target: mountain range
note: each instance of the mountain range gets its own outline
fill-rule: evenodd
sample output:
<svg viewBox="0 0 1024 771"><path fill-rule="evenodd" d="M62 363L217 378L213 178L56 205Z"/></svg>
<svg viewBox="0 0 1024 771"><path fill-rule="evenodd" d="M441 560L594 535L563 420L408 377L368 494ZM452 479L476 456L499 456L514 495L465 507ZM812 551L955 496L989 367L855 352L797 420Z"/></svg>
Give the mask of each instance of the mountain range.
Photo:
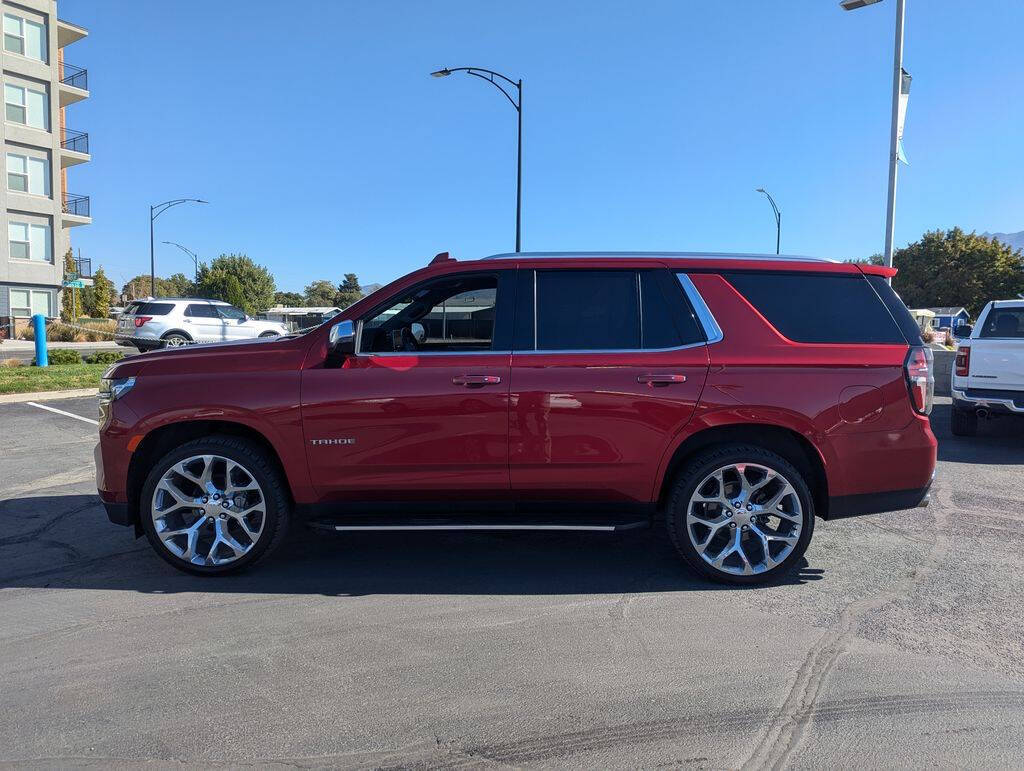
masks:
<svg viewBox="0 0 1024 771"><path fill-rule="evenodd" d="M997 240L1016 249L1024 249L1024 231L1013 233L983 233L982 236Z"/></svg>

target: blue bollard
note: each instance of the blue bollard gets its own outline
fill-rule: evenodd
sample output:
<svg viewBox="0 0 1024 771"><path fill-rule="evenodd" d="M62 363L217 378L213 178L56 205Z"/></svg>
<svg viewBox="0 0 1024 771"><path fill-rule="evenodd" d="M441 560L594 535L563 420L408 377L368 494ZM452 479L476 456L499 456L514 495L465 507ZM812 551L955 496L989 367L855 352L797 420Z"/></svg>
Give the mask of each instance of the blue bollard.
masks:
<svg viewBox="0 0 1024 771"><path fill-rule="evenodd" d="M36 314L32 316L32 322L34 330L36 362L38 367L48 367L48 356L46 342L46 321L44 315L40 314Z"/></svg>

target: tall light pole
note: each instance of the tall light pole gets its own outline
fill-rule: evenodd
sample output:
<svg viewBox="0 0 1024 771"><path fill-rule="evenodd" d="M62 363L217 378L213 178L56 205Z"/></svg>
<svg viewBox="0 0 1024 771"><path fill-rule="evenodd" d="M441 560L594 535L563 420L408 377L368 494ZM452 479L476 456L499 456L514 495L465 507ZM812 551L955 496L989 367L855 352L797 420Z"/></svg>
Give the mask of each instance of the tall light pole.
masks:
<svg viewBox="0 0 1024 771"><path fill-rule="evenodd" d="M201 199L184 198L167 201L150 207L151 214L150 223L151 279L151 296L155 297L155 264L154 241L154 225L155 219L168 209L180 204L191 202L203 204L209 203Z"/></svg>
<svg viewBox="0 0 1024 771"><path fill-rule="evenodd" d="M902 79L902 69L905 11L905 0L896 0L896 18L894 52L891 125L887 206L884 259L886 266L893 267L894 220L898 167L899 139L899 107ZM840 6L847 11L855 10L881 1L879 0L842 0Z"/></svg>
<svg viewBox="0 0 1024 771"><path fill-rule="evenodd" d="M476 76L488 81L502 92L516 110L518 117L517 147L516 221L515 250L518 254L521 250L521 202L522 160L522 100L523 88L522 79L515 81L499 73L481 68L471 67L459 67L457 68L446 68L430 73L434 77L445 77L455 72L463 71L470 75ZM494 78L499 78L517 89L518 101L513 99L509 92Z"/></svg>
<svg viewBox="0 0 1024 771"><path fill-rule="evenodd" d="M189 255L193 260L195 268L195 277L194 282L198 288L198 258L196 254L186 247L176 242L164 241L161 243L168 245L174 245Z"/></svg>
<svg viewBox="0 0 1024 771"><path fill-rule="evenodd" d="M770 203L772 207L776 221L777 227L777 234L776 255L780 254L781 228L781 213L771 195L764 188L759 188L755 191L765 195Z"/></svg>

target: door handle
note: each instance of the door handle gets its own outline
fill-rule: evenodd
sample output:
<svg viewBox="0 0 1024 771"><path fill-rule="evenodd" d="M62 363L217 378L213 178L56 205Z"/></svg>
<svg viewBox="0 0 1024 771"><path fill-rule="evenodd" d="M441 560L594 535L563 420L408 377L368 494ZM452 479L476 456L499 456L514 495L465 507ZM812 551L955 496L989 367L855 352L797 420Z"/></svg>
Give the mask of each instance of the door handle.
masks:
<svg viewBox="0 0 1024 771"><path fill-rule="evenodd" d="M472 386L480 386L485 385L500 384L501 380L501 376L491 375L460 375L452 378L453 385Z"/></svg>
<svg viewBox="0 0 1024 771"><path fill-rule="evenodd" d="M686 376L681 374L644 374L637 377L638 383L646 384L650 386L668 385L682 383L686 381Z"/></svg>

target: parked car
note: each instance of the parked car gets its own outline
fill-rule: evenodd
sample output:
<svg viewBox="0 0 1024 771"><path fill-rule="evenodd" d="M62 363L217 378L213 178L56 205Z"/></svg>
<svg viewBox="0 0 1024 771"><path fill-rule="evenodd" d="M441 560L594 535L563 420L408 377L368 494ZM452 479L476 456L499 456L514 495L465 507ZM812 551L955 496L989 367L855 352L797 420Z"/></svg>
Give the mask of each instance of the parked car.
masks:
<svg viewBox="0 0 1024 771"><path fill-rule="evenodd" d="M222 301L190 298L160 298L132 301L118 316L114 339L118 344L136 348L142 352L165 347L178 347L196 343L222 342L262 337L274 337L287 334L287 328L281 323L254 319L238 308Z"/></svg>
<svg viewBox="0 0 1024 771"><path fill-rule="evenodd" d="M104 375L96 462L99 493L112 522L134 527L169 564L193 574L219 574L249 566L275 549L296 517L327 530L471 529L612 530L661 523L685 562L707 577L734 583L764 582L800 564L818 517L826 520L925 505L935 469L937 444L929 424L934 384L931 354L910 314L885 281L893 269L799 258L680 254L509 254L464 263L439 255L430 266L398 280L305 335L156 353L119 362Z"/></svg>
<svg viewBox="0 0 1024 771"><path fill-rule="evenodd" d="M962 338L959 342L951 378L953 405L951 416L951 431L958 436L974 436L977 432L979 419L985 419L1009 416L1024 417L1024 300L990 301L980 313L976 326L960 326Z"/></svg>

